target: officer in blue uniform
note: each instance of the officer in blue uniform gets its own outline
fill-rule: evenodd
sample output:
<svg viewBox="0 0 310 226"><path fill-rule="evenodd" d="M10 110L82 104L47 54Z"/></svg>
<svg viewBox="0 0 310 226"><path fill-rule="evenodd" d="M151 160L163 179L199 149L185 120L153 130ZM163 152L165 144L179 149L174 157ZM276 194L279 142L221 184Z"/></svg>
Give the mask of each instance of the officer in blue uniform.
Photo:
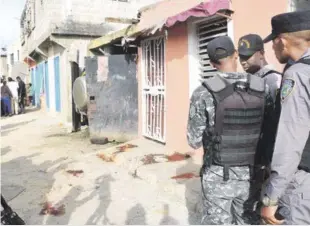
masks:
<svg viewBox="0 0 310 226"><path fill-rule="evenodd" d="M264 206L261 211L261 215L265 223L270 224L299 224L310 225L310 138L309 134L310 128L310 11L301 11L299 12L287 13L278 15L272 18L272 33L263 41L266 42L272 41L275 54L279 62L283 64L290 62L293 64L286 68L277 100L280 108L278 118L279 120L271 166L271 175L264 188L261 195L261 200ZM277 211L284 210L284 220L280 220L276 215Z"/></svg>

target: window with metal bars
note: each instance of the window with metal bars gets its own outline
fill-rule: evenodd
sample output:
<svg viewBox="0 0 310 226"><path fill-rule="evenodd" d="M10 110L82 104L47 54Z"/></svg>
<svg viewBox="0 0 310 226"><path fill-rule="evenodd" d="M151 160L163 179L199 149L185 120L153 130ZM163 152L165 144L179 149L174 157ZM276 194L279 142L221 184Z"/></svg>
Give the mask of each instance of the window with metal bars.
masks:
<svg viewBox="0 0 310 226"><path fill-rule="evenodd" d="M200 76L206 78L204 77L208 77L212 76L215 71L218 71L211 65L207 51L207 46L210 41L217 37L222 36L227 36L228 32L227 27L227 19L222 17L218 17L211 20L197 24L198 49L199 58L200 62Z"/></svg>

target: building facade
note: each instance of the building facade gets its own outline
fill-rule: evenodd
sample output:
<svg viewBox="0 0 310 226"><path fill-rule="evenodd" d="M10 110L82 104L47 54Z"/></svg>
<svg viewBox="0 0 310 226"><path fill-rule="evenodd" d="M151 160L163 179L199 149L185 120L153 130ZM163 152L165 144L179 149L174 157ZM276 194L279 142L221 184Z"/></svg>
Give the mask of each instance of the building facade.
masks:
<svg viewBox="0 0 310 226"><path fill-rule="evenodd" d="M96 39L88 46L93 53L98 53L97 48L103 49L126 39L139 46L138 80L139 132L140 137L148 138L166 145L168 149L183 152L191 151L186 139L190 97L193 92L201 83L202 78L212 74L215 70L210 63L206 47L209 41L219 36L230 36L236 45L240 37L246 34L255 33L265 37L271 32L271 19L274 15L291 11L308 9L310 1L306 0L284 0L272 1L264 0L258 1L254 0L240 1L218 0L201 1L195 0L180 0L176 2L167 0L151 6L141 12L140 23L131 26L125 30ZM265 47L265 53L268 63L273 65L281 72L284 65L279 64L272 49L272 45L268 43ZM238 71L243 71L240 64Z"/></svg>
<svg viewBox="0 0 310 226"><path fill-rule="evenodd" d="M13 43L14 44L9 45L7 49L7 53L8 57L7 56L8 73L8 77L10 77L14 79L16 79L17 76L21 77L21 79L27 83L31 82L30 81L29 74L29 70L28 66L23 60L21 57L21 43L19 39L18 40Z"/></svg>
<svg viewBox="0 0 310 226"><path fill-rule="evenodd" d="M126 26L127 25L116 23L105 23L105 17L116 17L135 18L137 9L143 5L153 3L155 0L94 0L90 1L80 0L27 0L21 18L21 35L22 59L30 65L31 80L35 90L35 95L36 105L41 106L40 100L44 99L44 104L50 114L60 118L58 119L71 127L72 113L72 101L71 74L70 61L76 62L80 65L80 69L84 67L84 58L87 54L87 46L90 40Z"/></svg>
<svg viewBox="0 0 310 226"><path fill-rule="evenodd" d="M6 48L1 48L0 51L0 74L1 78L6 77L8 76L8 72L7 57L7 52Z"/></svg>

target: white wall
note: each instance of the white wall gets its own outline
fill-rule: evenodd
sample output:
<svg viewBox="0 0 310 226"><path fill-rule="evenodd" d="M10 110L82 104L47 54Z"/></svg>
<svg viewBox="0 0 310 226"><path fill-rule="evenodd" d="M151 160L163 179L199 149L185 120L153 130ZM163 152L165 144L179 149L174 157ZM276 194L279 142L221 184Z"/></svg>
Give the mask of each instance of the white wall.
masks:
<svg viewBox="0 0 310 226"><path fill-rule="evenodd" d="M7 57L2 57L1 55L0 60L0 76L4 76L2 75L8 76L8 70L7 61Z"/></svg>
<svg viewBox="0 0 310 226"><path fill-rule="evenodd" d="M196 29L197 29L196 23L190 21L186 24L188 24L188 49L189 57L188 55L189 61L189 72L188 70L189 78L189 97L191 97L194 91L201 83L200 81L201 77L199 73L200 73L199 55L197 43L198 42L197 33Z"/></svg>
<svg viewBox="0 0 310 226"><path fill-rule="evenodd" d="M8 76L12 77L12 68L15 63L19 62L23 62L21 46L20 40L19 39L12 44L8 46L7 50L8 58L7 56L8 72ZM11 54L13 54L13 66L11 63Z"/></svg>

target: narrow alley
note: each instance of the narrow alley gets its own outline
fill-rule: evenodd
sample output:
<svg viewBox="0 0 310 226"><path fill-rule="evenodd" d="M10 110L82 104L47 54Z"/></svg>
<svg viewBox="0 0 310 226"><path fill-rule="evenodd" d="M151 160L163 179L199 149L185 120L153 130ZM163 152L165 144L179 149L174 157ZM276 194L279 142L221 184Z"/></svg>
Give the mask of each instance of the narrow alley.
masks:
<svg viewBox="0 0 310 226"><path fill-rule="evenodd" d="M1 120L1 159L2 193L9 202L12 208L25 220L26 224L164 224L198 224L198 220L200 192L199 178L176 180L170 179L173 176L195 170L200 168L190 160L179 162L167 162L142 166L140 161L144 154L166 152L159 144L138 140L129 142L139 146L119 156L115 162L105 162L96 155L100 153L106 153L115 151L115 143L110 143L106 145L94 145L90 143L86 129L76 133L68 133L62 124L58 123L56 119L48 117L42 112L38 111ZM47 201L56 207L64 206L57 217L41 211ZM68 173L68 169L80 171L75 175Z"/></svg>

